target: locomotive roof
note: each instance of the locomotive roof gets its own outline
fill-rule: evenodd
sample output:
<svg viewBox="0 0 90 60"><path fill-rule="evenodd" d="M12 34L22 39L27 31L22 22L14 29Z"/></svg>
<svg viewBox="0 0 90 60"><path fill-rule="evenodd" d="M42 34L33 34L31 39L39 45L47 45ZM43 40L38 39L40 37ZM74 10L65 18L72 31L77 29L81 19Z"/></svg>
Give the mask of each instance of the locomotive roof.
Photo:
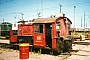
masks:
<svg viewBox="0 0 90 60"><path fill-rule="evenodd" d="M23 22L24 23L29 21L20 20L22 21L18 21L17 23L22 23Z"/></svg>
<svg viewBox="0 0 90 60"><path fill-rule="evenodd" d="M56 21L57 19L62 18L67 18L68 22L69 20L72 25L72 22L70 21L71 20L66 17L53 17L51 18L38 18L33 20L33 23L52 23Z"/></svg>

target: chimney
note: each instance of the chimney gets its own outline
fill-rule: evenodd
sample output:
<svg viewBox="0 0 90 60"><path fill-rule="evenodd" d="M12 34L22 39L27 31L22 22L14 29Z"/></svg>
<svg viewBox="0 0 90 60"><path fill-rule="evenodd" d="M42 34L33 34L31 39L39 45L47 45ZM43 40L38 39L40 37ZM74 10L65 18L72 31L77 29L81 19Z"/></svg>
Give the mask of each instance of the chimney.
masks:
<svg viewBox="0 0 90 60"><path fill-rule="evenodd" d="M56 16L59 17L65 17L65 14L61 13L60 13Z"/></svg>

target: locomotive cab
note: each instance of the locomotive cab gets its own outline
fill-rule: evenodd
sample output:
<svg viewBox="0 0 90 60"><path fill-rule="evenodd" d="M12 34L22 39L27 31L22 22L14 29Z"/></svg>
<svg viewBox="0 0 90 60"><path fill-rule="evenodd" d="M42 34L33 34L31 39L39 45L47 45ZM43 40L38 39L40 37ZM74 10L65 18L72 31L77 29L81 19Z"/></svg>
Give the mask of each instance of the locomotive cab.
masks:
<svg viewBox="0 0 90 60"><path fill-rule="evenodd" d="M34 37L33 35L34 40L33 38L34 43L33 43L35 47L39 47L46 48L48 47L54 50L57 50L59 53L61 50L65 50L63 49L67 50L71 49L72 45L72 38L73 37L69 36L69 30L71 26L72 22L66 17L53 17L51 18L40 18L36 19L33 21L34 29Z"/></svg>

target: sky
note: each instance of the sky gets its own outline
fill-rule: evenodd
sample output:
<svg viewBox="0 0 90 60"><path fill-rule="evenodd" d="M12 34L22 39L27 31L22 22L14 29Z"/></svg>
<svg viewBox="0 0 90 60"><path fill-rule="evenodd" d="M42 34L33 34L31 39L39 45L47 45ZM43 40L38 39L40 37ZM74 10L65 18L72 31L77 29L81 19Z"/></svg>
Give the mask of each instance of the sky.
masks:
<svg viewBox="0 0 90 60"><path fill-rule="evenodd" d="M68 17L72 22L72 29L73 27L78 28L84 28L84 22L85 24L85 28L90 28L90 0L0 0L0 22L3 22L3 18L5 22L15 23L16 22L22 19L22 15L23 13L23 18L25 21L30 20L37 18L38 18L38 14L40 13L40 15L42 18L46 18L51 16L52 15L58 15L60 12L60 5L62 5L61 8L61 13L64 13L66 17ZM76 6L76 8L73 7ZM75 23L75 27L74 24L74 22ZM75 13L75 17L74 15ZM85 23L84 21L85 19ZM75 19L75 22L74 21Z"/></svg>

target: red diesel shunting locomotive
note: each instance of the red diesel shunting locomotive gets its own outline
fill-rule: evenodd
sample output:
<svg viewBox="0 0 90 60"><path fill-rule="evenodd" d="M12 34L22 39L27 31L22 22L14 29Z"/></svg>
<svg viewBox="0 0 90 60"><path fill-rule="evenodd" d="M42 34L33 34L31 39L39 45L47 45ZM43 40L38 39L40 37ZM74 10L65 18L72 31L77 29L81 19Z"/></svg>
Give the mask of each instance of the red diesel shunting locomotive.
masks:
<svg viewBox="0 0 90 60"><path fill-rule="evenodd" d="M72 48L73 37L69 35L69 30L71 27L72 22L66 17L53 17L49 18L40 18L34 19L32 25L31 23L29 24L25 24L24 20L23 23L18 25L18 33L16 41L14 40L17 44L18 43L26 42L31 43L29 44L35 47L42 48L47 48L47 47L51 49L55 50L59 52L61 52L61 50L71 50ZM11 38L10 40L12 43L13 39L13 38Z"/></svg>

